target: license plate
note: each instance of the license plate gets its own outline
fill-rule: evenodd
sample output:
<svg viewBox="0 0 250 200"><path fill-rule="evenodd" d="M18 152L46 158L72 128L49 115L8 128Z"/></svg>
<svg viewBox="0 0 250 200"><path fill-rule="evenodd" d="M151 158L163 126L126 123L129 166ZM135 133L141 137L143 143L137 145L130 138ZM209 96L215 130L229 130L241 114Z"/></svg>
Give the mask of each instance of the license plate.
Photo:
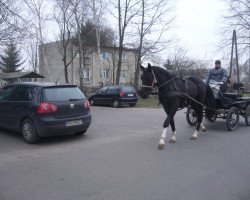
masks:
<svg viewBox="0 0 250 200"><path fill-rule="evenodd" d="M65 124L67 127L70 126L75 126L83 124L83 122L80 118L80 120L75 120L66 122Z"/></svg>
<svg viewBox="0 0 250 200"><path fill-rule="evenodd" d="M134 94L128 94L128 96L134 96Z"/></svg>

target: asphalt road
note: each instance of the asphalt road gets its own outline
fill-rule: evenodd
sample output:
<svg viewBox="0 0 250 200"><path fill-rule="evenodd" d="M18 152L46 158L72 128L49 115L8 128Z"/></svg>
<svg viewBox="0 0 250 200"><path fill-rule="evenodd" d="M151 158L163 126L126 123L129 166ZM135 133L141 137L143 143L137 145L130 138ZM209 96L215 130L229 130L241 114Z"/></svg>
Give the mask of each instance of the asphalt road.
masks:
<svg viewBox="0 0 250 200"><path fill-rule="evenodd" d="M91 127L84 137L68 136L43 139L39 144L29 145L23 142L19 134L0 129L0 200L250 200L250 127L246 127L242 118L238 130L234 132L227 132L224 120L219 120L213 124L208 124L206 133L199 136L197 141L189 140L195 129L187 125L183 111L179 112L176 117L177 137L177 144L167 144L164 150L158 150L158 143L162 130L162 125L165 115L162 109L125 108L117 109L105 107L92 107L93 121ZM170 129L167 137L170 138Z"/></svg>

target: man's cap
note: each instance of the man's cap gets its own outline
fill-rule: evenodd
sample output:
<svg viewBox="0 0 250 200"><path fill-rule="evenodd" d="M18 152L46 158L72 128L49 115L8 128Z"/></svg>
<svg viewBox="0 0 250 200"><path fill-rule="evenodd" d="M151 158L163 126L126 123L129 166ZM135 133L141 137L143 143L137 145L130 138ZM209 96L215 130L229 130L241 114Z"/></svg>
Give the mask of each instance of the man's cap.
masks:
<svg viewBox="0 0 250 200"><path fill-rule="evenodd" d="M216 60L215 63L216 64L221 64L221 61L220 60Z"/></svg>

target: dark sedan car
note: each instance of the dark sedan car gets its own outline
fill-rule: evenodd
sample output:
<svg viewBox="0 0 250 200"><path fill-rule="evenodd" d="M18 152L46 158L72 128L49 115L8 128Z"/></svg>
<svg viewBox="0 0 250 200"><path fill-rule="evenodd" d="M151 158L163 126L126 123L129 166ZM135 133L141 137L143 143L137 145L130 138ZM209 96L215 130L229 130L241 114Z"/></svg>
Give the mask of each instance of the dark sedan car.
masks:
<svg viewBox="0 0 250 200"><path fill-rule="evenodd" d="M0 126L11 130L20 131L24 139L28 143L34 143L38 141L40 137L49 136L62 135L72 133L79 135L83 135L87 130L91 123L91 119L90 106L88 101L78 87L74 85L62 85L39 83L22 83L5 86L0 90Z"/></svg>
<svg viewBox="0 0 250 200"><path fill-rule="evenodd" d="M111 105L116 108L121 106L122 105L127 104L131 106L132 107L136 105L138 99L136 91L134 87L132 86L117 85L114 85L110 86L106 86L100 89L94 94L89 97L90 106L91 105Z"/></svg>

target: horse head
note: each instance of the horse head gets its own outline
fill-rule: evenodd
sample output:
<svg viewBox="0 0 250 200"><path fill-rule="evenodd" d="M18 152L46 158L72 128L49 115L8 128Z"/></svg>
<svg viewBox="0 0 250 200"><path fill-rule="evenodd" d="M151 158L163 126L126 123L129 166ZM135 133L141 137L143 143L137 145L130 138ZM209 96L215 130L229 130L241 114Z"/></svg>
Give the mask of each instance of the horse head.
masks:
<svg viewBox="0 0 250 200"><path fill-rule="evenodd" d="M152 90L155 85L156 81L154 73L152 69L152 67L149 63L147 68L144 68L141 64L141 69L143 73L142 74L141 78L142 82L140 94L143 99L148 98Z"/></svg>

